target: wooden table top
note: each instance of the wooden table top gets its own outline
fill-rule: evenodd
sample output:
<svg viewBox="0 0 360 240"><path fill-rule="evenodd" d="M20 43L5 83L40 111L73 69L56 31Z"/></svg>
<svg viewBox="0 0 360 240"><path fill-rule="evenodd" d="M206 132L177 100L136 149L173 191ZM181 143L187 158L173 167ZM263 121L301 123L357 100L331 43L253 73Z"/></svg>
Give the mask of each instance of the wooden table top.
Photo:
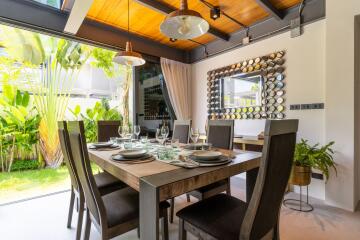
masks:
<svg viewBox="0 0 360 240"><path fill-rule="evenodd" d="M226 150L219 150L226 155L231 155L235 157L231 163L225 165L210 167L202 167L191 169L187 169L159 161L155 161L135 164L118 162L111 159L111 155L118 152L120 150L103 151L89 150L89 158L97 164L103 169L110 173L133 188L139 191L140 179L144 179L148 181L153 185L159 186L165 186L184 179L195 177L199 175L212 173L218 177L225 169L227 173L223 176L227 175L232 176L259 166L261 155L261 153L236 150L232 151Z"/></svg>

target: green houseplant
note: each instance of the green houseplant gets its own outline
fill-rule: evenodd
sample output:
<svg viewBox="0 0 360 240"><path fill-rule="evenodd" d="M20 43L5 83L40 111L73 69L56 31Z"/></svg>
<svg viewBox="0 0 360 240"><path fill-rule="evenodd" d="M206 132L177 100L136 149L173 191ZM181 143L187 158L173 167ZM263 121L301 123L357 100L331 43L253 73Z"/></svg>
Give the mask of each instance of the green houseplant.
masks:
<svg viewBox="0 0 360 240"><path fill-rule="evenodd" d="M327 181L329 178L331 168L335 170L336 174L336 165L333 159L333 155L334 153L331 147L334 143L333 141L321 147L319 143L312 146L308 144L308 140L301 139L301 142L297 144L295 149L293 166L289 182L295 185L305 186L310 184L311 178L311 170L312 168L320 170Z"/></svg>

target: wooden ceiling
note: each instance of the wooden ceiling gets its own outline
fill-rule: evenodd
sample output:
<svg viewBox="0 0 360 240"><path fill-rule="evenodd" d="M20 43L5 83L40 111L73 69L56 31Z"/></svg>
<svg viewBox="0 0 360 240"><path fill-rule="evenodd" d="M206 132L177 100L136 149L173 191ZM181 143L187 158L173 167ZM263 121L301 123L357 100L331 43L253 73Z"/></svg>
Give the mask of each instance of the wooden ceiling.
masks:
<svg viewBox="0 0 360 240"><path fill-rule="evenodd" d="M171 42L167 37L160 32L160 25L164 19L165 15L138 3L133 0L130 0L130 32L170 46L186 50L189 50L198 46L198 44L187 40L179 40L175 42ZM94 1L87 15L87 18L125 30L127 29L127 0L94 0ZM240 22L248 26L269 16L269 13L264 10L255 0L207 0L213 5L219 5L222 11L226 13ZM232 33L241 29L239 25L224 16L214 21L209 17L209 8L198 0L188 0L189 9L198 11L209 23L212 27L228 34ZM276 8L280 10L289 8L300 3L300 0L269 0ZM213 41L216 37L208 33L198 38L194 39L198 42L205 44ZM179 9L180 0L158 0L158 1Z"/></svg>

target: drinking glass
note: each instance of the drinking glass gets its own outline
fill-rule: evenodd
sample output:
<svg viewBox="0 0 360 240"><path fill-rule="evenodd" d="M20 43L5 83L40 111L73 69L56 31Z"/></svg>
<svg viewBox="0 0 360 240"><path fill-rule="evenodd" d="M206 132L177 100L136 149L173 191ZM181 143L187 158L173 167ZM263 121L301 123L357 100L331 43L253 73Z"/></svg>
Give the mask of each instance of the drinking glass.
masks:
<svg viewBox="0 0 360 240"><path fill-rule="evenodd" d="M156 136L155 134L156 139L159 143L163 145L166 139L165 137L164 139L161 129L157 129L156 132Z"/></svg>
<svg viewBox="0 0 360 240"><path fill-rule="evenodd" d="M128 125L121 126L121 124L118 129L118 132L121 138L125 138L128 137L130 133L130 129Z"/></svg>
<svg viewBox="0 0 360 240"><path fill-rule="evenodd" d="M134 133L136 136L137 141L139 138L139 136L141 129L139 125L134 125Z"/></svg>
<svg viewBox="0 0 360 240"><path fill-rule="evenodd" d="M140 142L144 144L146 144L148 141L148 137L146 136L141 136L140 138Z"/></svg>
<svg viewBox="0 0 360 240"><path fill-rule="evenodd" d="M171 146L174 148L178 148L179 146L179 139L172 139L171 142Z"/></svg>

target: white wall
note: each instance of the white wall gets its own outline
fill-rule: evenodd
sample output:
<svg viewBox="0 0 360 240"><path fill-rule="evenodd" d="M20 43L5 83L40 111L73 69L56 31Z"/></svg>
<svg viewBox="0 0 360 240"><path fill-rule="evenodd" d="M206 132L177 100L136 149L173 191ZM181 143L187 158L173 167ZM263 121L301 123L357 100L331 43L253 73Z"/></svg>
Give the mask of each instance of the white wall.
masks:
<svg viewBox="0 0 360 240"><path fill-rule="evenodd" d="M355 70L360 71L360 56L355 66L354 16L360 13L360 0L350 0L344 5L344 1L328 0L326 4L326 20L319 21L305 27L305 34L292 40L288 32L239 49L200 62L193 65L193 80L192 84L193 106L193 119L196 126L203 129L206 119L206 73L211 69L231 64L242 60L259 56L278 50L286 50L286 56L286 105L297 103L325 102L325 110L292 111L286 110L287 118L300 118L300 124L298 138L307 138L313 143L317 142L324 143L334 140L336 153L334 158L337 165L338 173L337 178L333 171L327 185L315 180L310 187L311 195L324 199L329 204L353 211L360 198L360 176L355 176L360 173L360 152L358 148L360 136L356 136L360 131L355 131L360 127L355 114L359 110L360 102L355 102L359 83L355 82L360 80L354 78ZM240 134L256 134L263 129L264 121L246 120L237 120L235 133Z"/></svg>
<svg viewBox="0 0 360 240"><path fill-rule="evenodd" d="M350 0L345 3L342 1L331 0L326 2L326 71L326 82L325 93L326 104L325 127L325 137L327 141L333 139L337 142L335 147L336 153L335 159L338 165L338 178L332 177L326 186L326 200L329 204L341 207L350 210L354 210L359 199L358 192L360 186L355 183L355 170L358 163L355 162L354 153L355 126L359 124L354 122L354 85L354 50L354 16L360 13L360 0ZM341 59L348 59L342 62Z"/></svg>
<svg viewBox="0 0 360 240"><path fill-rule="evenodd" d="M197 63L192 65L192 89L193 109L192 114L193 124L204 132L204 128L207 116L206 75L209 70L228 65L247 59L269 54L275 51L284 50L286 51L285 73L286 77L285 81L286 85L285 89L286 93L285 97L287 109L285 113L288 118L296 118L300 120L298 139L303 138L308 139L312 143L324 143L325 131L324 121L325 111L323 110L289 111L289 104L325 102L325 60L325 19L304 27L306 28L303 36L296 38L290 38L290 33L288 32L250 45ZM246 135L258 135L264 128L265 120L235 120L235 134ZM325 190L323 181L313 180L310 190L311 195L321 199L325 199Z"/></svg>

